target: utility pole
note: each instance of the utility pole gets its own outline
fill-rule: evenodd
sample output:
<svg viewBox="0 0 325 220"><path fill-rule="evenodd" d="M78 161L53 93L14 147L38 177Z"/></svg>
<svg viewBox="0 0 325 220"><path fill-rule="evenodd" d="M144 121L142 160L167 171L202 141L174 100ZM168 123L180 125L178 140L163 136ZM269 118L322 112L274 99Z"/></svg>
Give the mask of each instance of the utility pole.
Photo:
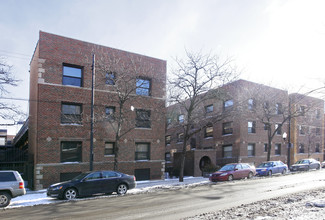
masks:
<svg viewBox="0 0 325 220"><path fill-rule="evenodd" d="M289 125L288 132L288 146L287 159L287 163L288 167L290 167L291 149L291 100L289 96L289 114L288 125L289 123L288 127Z"/></svg>
<svg viewBox="0 0 325 220"><path fill-rule="evenodd" d="M90 141L90 168L89 168L91 172L93 169L93 155L94 157L93 148L93 142L94 136L93 138L94 130L93 132L94 122L94 90L95 72L95 54L93 54L92 65L92 78L91 95L91 124Z"/></svg>

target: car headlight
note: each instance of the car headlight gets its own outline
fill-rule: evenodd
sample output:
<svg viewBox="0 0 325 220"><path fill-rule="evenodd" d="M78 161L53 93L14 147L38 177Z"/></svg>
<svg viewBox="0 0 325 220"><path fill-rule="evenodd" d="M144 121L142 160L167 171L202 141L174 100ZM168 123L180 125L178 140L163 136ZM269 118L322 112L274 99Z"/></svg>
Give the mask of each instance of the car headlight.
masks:
<svg viewBox="0 0 325 220"><path fill-rule="evenodd" d="M62 184L61 186L57 186L52 188L52 190L61 190L63 188Z"/></svg>
<svg viewBox="0 0 325 220"><path fill-rule="evenodd" d="M228 173L223 173L219 176L226 176L227 174Z"/></svg>

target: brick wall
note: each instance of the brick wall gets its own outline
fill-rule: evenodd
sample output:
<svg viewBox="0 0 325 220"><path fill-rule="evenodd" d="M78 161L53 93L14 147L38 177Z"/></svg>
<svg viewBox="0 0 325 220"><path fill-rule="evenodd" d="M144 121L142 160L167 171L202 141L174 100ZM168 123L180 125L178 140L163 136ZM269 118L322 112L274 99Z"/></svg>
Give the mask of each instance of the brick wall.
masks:
<svg viewBox="0 0 325 220"><path fill-rule="evenodd" d="M159 179L163 177L164 158L165 105L166 61L85 42L42 32L40 32L40 37L31 64L30 75L30 95L31 93L29 134L30 154L34 154L35 188L43 188L60 180L60 173L80 172L89 170L91 97L92 54L96 55L95 68L96 66L94 109L95 114L94 131L94 169L113 169L114 156L104 156L105 141L115 141L115 136L111 124L104 117L106 106L116 106L118 87L105 84L105 77L106 71L114 71L120 79L126 76L134 86L136 77L148 77L151 81L151 96L139 96L132 92L130 100L125 103L126 109L133 108L151 110L151 128L146 129L138 128L133 129L120 139L119 171L134 175L134 169L145 168L150 168L150 179ZM82 145L82 162L74 164L61 163L60 158L61 154L60 145L61 141L80 141ZM78 125L61 124L61 106L63 102L80 104L82 108L82 123ZM78 87L62 85L62 74L63 64L77 65L82 67L82 86ZM150 144L150 161L135 161L135 142L146 142ZM121 132L127 131L135 125L135 111L127 111L127 119ZM120 110L116 107L116 111Z"/></svg>

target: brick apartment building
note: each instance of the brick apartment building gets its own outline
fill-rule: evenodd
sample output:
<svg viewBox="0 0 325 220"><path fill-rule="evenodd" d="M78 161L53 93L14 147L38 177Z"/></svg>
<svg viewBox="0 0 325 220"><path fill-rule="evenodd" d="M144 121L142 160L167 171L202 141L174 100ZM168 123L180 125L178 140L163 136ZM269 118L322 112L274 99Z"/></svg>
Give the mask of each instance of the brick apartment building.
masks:
<svg viewBox="0 0 325 220"><path fill-rule="evenodd" d="M137 179L160 179L164 177L165 129L165 95L166 73L166 61L77 40L43 32L40 32L38 42L30 64L30 98L28 131L29 159L33 171L32 184L34 189L44 188L55 182L66 180L81 172L90 170L91 105L94 106L93 143L93 170L108 169L113 169L114 161L115 133L116 124L114 118L120 111L118 103L121 90L129 94L129 98L125 103L122 112L125 118L121 133L126 133L119 141L118 170L125 173L136 175ZM94 101L92 105L92 73L94 73ZM93 60L95 69L92 69Z"/></svg>
<svg viewBox="0 0 325 220"><path fill-rule="evenodd" d="M273 138L270 159L287 162L288 140L284 140L282 136L284 132L289 133L289 120L283 121L283 117L290 110L291 112L306 111L304 115L296 118L292 118L290 122L290 139L293 146L290 150L291 157L290 164L302 158L312 157L320 161L323 161L324 131L323 127L324 119L324 101L319 99L297 94L293 94L289 95L287 91L243 80L239 80L221 87L225 94L223 100L211 100L202 105L200 111L202 114L201 122L206 123L206 127L200 132L193 136L189 141L187 149L185 171L185 175L189 175L200 176L206 165L211 164L221 166L227 163L234 162L245 162L257 165L267 159L268 136L266 125L272 126L273 132L276 126L280 126ZM176 104L167 108L166 155L166 170L170 172L174 169L178 172L180 152L182 148L182 129L179 125L186 117L182 111ZM269 110L269 123L265 123L265 109ZM301 128L305 129L305 133L301 132ZM214 119L219 116L219 121ZM307 127L309 128L307 136Z"/></svg>

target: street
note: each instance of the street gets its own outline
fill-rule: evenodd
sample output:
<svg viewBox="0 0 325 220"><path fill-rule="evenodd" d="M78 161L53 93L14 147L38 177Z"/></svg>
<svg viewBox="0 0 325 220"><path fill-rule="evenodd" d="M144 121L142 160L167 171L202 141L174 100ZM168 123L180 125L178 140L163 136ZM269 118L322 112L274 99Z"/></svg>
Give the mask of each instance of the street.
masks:
<svg viewBox="0 0 325 220"><path fill-rule="evenodd" d="M139 194L111 197L105 197L93 199L58 203L28 207L9 209L5 209L0 212L1 219L61 219L177 219L194 216L203 213L215 211L276 197L302 191L323 187L325 182L325 170L313 171L298 174L258 178L228 182L221 182L182 188L175 190L157 190L153 192Z"/></svg>

